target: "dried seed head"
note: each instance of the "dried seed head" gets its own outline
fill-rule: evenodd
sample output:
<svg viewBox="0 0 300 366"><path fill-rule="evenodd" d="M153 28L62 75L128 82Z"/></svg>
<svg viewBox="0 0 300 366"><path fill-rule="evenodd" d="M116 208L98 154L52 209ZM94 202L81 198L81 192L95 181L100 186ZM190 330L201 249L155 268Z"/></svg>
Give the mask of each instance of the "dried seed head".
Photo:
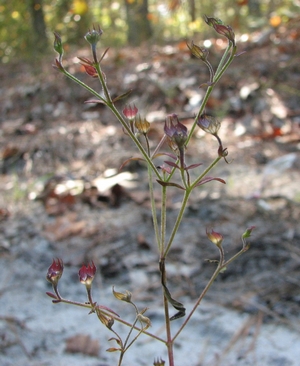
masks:
<svg viewBox="0 0 300 366"><path fill-rule="evenodd" d="M114 290L114 286L113 288L113 295L119 300L124 301L130 303L131 303L131 299L132 295L127 289L125 292L125 293L118 292Z"/></svg>

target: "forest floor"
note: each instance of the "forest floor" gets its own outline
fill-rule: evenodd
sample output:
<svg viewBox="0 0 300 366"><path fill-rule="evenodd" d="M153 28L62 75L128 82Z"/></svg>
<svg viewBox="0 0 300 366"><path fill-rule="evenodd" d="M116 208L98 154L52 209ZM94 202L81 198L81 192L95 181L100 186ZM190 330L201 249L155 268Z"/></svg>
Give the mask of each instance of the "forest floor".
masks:
<svg viewBox="0 0 300 366"><path fill-rule="evenodd" d="M0 94L1 122L0 229L0 361L3 366L37 365L58 366L76 365L111 366L117 364L117 353L106 353L106 349L116 345L107 341L112 335L82 309L60 304L53 304L44 292L52 290L44 278L53 258L63 258L66 272L59 283L63 297L84 302L84 287L79 283L77 273L81 265L93 259L98 269L94 290L97 303L110 307L130 321L134 318L129 305L118 302L112 295L112 285L119 291L129 290L140 308L148 307L147 315L152 321L152 332L162 336L162 307L157 250L152 226L147 189L147 169L141 161L133 160L119 172L119 168L126 159L137 156L137 151L109 111L101 105L83 104L91 96L51 68L52 59L46 59L42 70L34 72L29 65L0 66L1 85ZM190 309L215 268L218 252L205 236L207 227L223 234L225 255L228 259L242 247L240 236L249 226L254 226L250 249L229 266L217 279L176 345L175 354L180 366L223 365L298 366L300 357L300 190L299 186L300 176L300 101L299 28L291 24L256 36L238 46L245 53L239 56L217 86L208 103L206 113L217 115L222 122L220 136L229 153L229 164L222 160L212 173L226 181L226 185L216 182L205 184L192 195L168 262L168 283L174 297ZM126 102L134 102L151 123L149 134L153 150L163 135L164 118L169 113L177 113L181 121L190 129L204 92L199 87L208 77L205 67L191 57L184 42L169 45L110 50L102 63L112 95L117 96L132 88L132 93ZM125 357L124 365L136 366L151 365L156 358L166 359L166 349L142 336ZM189 164L202 163L205 168L216 156L217 143L212 137L197 130L186 153ZM173 188L168 198L168 229L175 222L181 200L181 191ZM87 78L72 52L65 60L68 70L97 89L97 80ZM212 40L211 58L214 65L224 46L223 42ZM75 54L82 57L90 57L86 49ZM157 186L155 192L158 208L160 190ZM175 330L183 320L173 321ZM117 103L121 111L125 102L121 101Z"/></svg>

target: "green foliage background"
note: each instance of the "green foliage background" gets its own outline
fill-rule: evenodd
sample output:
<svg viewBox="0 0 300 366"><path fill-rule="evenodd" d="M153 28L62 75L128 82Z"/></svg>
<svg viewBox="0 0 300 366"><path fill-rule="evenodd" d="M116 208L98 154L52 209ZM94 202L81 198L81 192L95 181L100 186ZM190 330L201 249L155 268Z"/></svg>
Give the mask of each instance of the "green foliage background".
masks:
<svg viewBox="0 0 300 366"><path fill-rule="evenodd" d="M152 42L160 43L169 40L177 40L204 31L202 18L204 14L221 18L224 22L233 26L235 31L246 32L255 29L261 29L265 26L270 26L268 20L273 16L278 16L282 24L299 13L300 7L298 0L265 0L259 1L260 9L259 13L250 13L249 3L255 3L255 0L233 0L213 1L209 0L195 1L195 21L191 17L190 6L191 0L149 0L149 17L154 33ZM105 33L104 43L110 46L121 46L126 44L127 22L125 8L125 1L136 3L141 0L41 0L47 31L48 40L42 53L46 55L52 42L52 31L58 31L69 45L75 44L79 47L83 42L83 36L93 24L100 24ZM33 31L32 21L29 9L30 4L29 0L0 0L0 60L4 63L26 59L35 58L40 51L36 50Z"/></svg>

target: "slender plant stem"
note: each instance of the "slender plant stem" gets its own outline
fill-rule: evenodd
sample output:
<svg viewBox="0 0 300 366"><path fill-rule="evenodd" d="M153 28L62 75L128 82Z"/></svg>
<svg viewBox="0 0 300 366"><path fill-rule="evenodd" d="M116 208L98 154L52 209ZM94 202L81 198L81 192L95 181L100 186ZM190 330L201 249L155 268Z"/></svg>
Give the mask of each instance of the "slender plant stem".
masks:
<svg viewBox="0 0 300 366"><path fill-rule="evenodd" d="M199 297L190 313L188 315L183 323L177 332L174 336L172 340L174 343L174 341L185 327L198 307L203 298L206 294L209 289L217 277L220 272L220 265L218 265L215 271L207 284Z"/></svg>
<svg viewBox="0 0 300 366"><path fill-rule="evenodd" d="M166 333L167 339L166 344L168 352L169 366L174 366L174 362L173 345L172 337L171 332L171 324L169 314L169 310L168 301L165 295L164 295L163 299L164 303L165 322L166 328Z"/></svg>
<svg viewBox="0 0 300 366"><path fill-rule="evenodd" d="M205 296L207 292L218 276L228 265L228 264L232 262L236 259L248 249L246 248L241 250L228 260L226 262L224 259L224 252L222 246L220 249L219 247L220 253L220 260L216 269L199 297L190 313L188 315L183 323L177 332L174 336L172 340L174 342L175 340L181 332L185 327L200 304L200 303Z"/></svg>
<svg viewBox="0 0 300 366"><path fill-rule="evenodd" d="M148 166L148 177L149 187L149 191L151 206L152 216L153 224L156 240L158 247L160 253L162 249L161 239L159 231L157 216L156 205L154 194L153 182L152 171L150 165L146 165Z"/></svg>
<svg viewBox="0 0 300 366"><path fill-rule="evenodd" d="M225 61L232 46L231 42L229 42L223 55L218 65L217 69L215 73L215 75L218 75L220 71L223 66Z"/></svg>
<svg viewBox="0 0 300 366"><path fill-rule="evenodd" d="M189 189L185 191L181 206L175 223L171 234L168 242L166 246L166 248L164 252L164 257L166 257L170 249L181 222L183 217L184 212L186 207L191 190Z"/></svg>
<svg viewBox="0 0 300 366"><path fill-rule="evenodd" d="M219 156L208 166L208 167L191 185L190 187L191 189L195 188L198 183L211 171L213 167L217 165L217 163L223 158Z"/></svg>
<svg viewBox="0 0 300 366"><path fill-rule="evenodd" d="M163 256L165 244L166 228L166 199L167 201L166 188L168 187L162 186L161 203L161 235L160 252L161 257Z"/></svg>
<svg viewBox="0 0 300 366"><path fill-rule="evenodd" d="M87 308L92 310L92 306L90 304L80 303L75 301L69 300L62 298L61 297L59 302L60 302L77 306ZM132 324L112 314L107 311L101 309L101 311L103 314L111 317L116 321L125 325L129 327L132 327ZM134 329L138 331L141 331L146 335L159 341L163 343L165 343L167 342L163 339L159 337L136 326L133 326Z"/></svg>

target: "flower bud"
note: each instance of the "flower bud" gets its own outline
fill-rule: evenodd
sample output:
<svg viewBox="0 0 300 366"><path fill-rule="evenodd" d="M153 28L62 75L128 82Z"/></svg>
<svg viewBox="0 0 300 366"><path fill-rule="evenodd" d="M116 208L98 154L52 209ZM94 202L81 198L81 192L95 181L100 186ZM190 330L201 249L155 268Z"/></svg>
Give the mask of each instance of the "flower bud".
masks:
<svg viewBox="0 0 300 366"><path fill-rule="evenodd" d="M218 24L223 24L223 22L218 18L209 17L205 16L204 19L207 24L212 27L213 27Z"/></svg>
<svg viewBox="0 0 300 366"><path fill-rule="evenodd" d="M220 247L222 245L223 237L221 234L216 232L212 230L210 232L207 230L206 229L206 233L209 240L217 246Z"/></svg>
<svg viewBox="0 0 300 366"><path fill-rule="evenodd" d="M133 121L138 112L138 108L134 105L133 106L131 105L126 105L124 109L123 108L123 113L126 118L131 121Z"/></svg>
<svg viewBox="0 0 300 366"><path fill-rule="evenodd" d="M63 267L63 262L62 260L57 258L56 261L54 258L51 265L48 269L47 273L46 278L52 285L57 285L57 284L63 273L64 265Z"/></svg>
<svg viewBox="0 0 300 366"><path fill-rule="evenodd" d="M228 24L227 26L220 24L218 24L214 26L214 28L216 31L218 33L224 36L231 42L235 45L235 34L232 28Z"/></svg>
<svg viewBox="0 0 300 366"><path fill-rule="evenodd" d="M81 64L84 68L86 73L90 76L94 78L97 78L98 77L98 73L95 67L87 64L81 63Z"/></svg>
<svg viewBox="0 0 300 366"><path fill-rule="evenodd" d="M233 30L230 25L225 26L221 20L217 18L209 17L205 16L204 20L208 25L213 27L217 33L222 35L226 37L234 46L235 44L235 34Z"/></svg>
<svg viewBox="0 0 300 366"><path fill-rule="evenodd" d="M193 55L197 58L203 60L201 61L206 61L208 57L209 52L206 48L202 48L196 45L192 42L192 44L191 45L187 45L190 50L192 54Z"/></svg>
<svg viewBox="0 0 300 366"><path fill-rule="evenodd" d="M60 56L60 61L62 57L64 52L62 44L62 41L60 35L58 33L54 32L55 39L54 40L54 49Z"/></svg>
<svg viewBox="0 0 300 366"><path fill-rule="evenodd" d="M134 125L138 131L139 132L145 135L148 133L150 127L150 123L144 118L141 118L139 114L138 116L136 116Z"/></svg>
<svg viewBox="0 0 300 366"><path fill-rule="evenodd" d="M247 230L243 233L242 238L245 239L250 237L252 232L255 228L255 226L250 226L252 227L247 228Z"/></svg>
<svg viewBox="0 0 300 366"><path fill-rule="evenodd" d="M167 117L165 122L164 131L165 133L171 142L177 146L179 150L183 148L187 139L188 135L188 132L187 127L180 123L176 114L172 114L168 116Z"/></svg>
<svg viewBox="0 0 300 366"><path fill-rule="evenodd" d="M95 48L100 39L103 32L100 28L99 26L97 31L95 28L94 28L86 34L84 38L85 38L88 43L93 47L91 48Z"/></svg>
<svg viewBox="0 0 300 366"><path fill-rule="evenodd" d="M211 134L215 136L217 135L220 128L221 124L217 119L210 116L208 116L204 114L203 114L198 118L197 123L197 125L203 130L206 132Z"/></svg>
<svg viewBox="0 0 300 366"><path fill-rule="evenodd" d="M127 289L125 292L125 293L118 292L114 290L114 286L113 288L113 295L119 300L124 301L130 303L131 303L131 299L132 295Z"/></svg>
<svg viewBox="0 0 300 366"><path fill-rule="evenodd" d="M79 276L80 282L86 285L86 287L90 287L93 280L95 276L96 270L96 266L95 266L93 261L87 266L84 265L80 268L79 272Z"/></svg>
<svg viewBox="0 0 300 366"><path fill-rule="evenodd" d="M161 359L154 360L153 366L164 366L165 365L165 361L160 358Z"/></svg>

